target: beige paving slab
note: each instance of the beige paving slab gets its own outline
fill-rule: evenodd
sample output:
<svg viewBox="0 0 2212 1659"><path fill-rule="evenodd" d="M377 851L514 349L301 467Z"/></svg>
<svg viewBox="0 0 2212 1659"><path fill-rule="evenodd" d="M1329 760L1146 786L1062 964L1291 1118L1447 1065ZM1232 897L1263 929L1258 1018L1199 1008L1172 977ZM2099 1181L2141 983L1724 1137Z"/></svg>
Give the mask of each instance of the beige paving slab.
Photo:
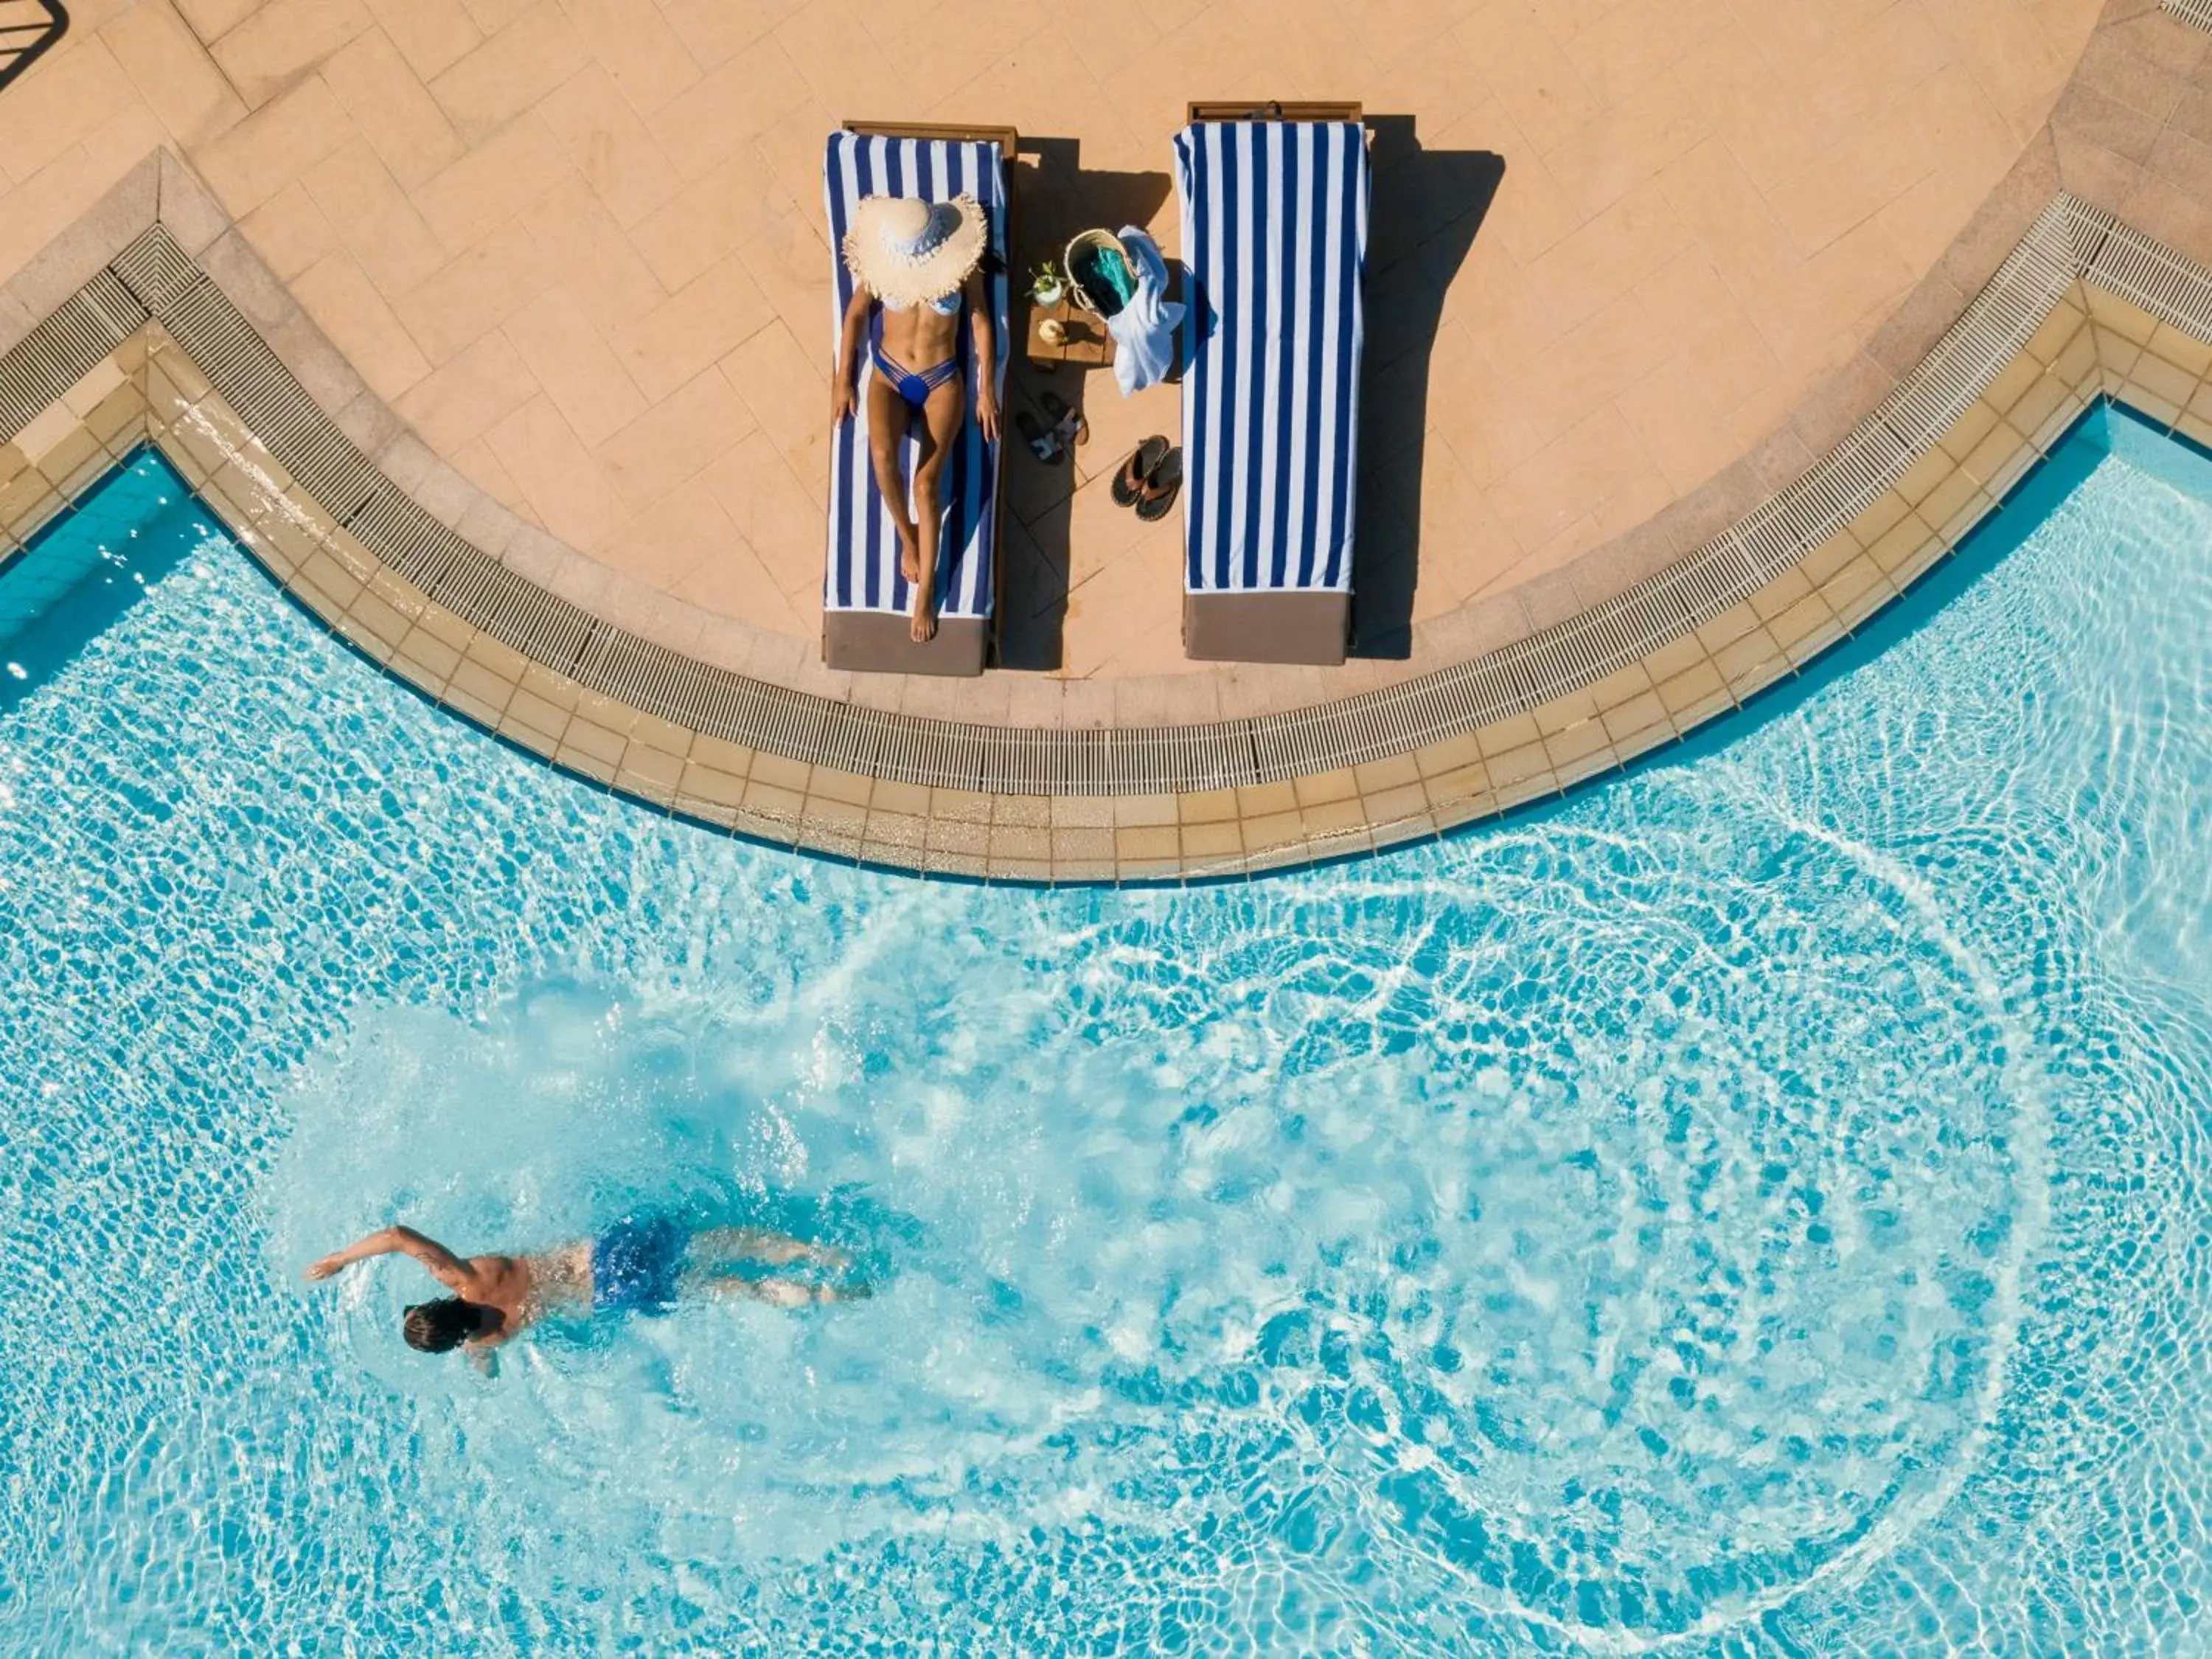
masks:
<svg viewBox="0 0 2212 1659"><path fill-rule="evenodd" d="M332 54L321 67L322 76L360 130L362 137L395 177L411 187L422 184L459 157L463 147L460 137L404 52L386 27L367 27Z"/></svg>
<svg viewBox="0 0 2212 1659"><path fill-rule="evenodd" d="M574 431L586 443L601 443L645 414L650 405L614 349L601 335L592 313L564 286L547 289L507 323L501 332Z"/></svg>
<svg viewBox="0 0 2212 1659"><path fill-rule="evenodd" d="M349 253L335 251L300 275L291 286L301 302L368 383L383 398L394 401L428 374L429 365L378 287Z"/></svg>
<svg viewBox="0 0 2212 1659"><path fill-rule="evenodd" d="M453 64L480 44L483 35L466 9L448 0L365 0L379 24L417 77L427 82Z"/></svg>
<svg viewBox="0 0 2212 1659"><path fill-rule="evenodd" d="M162 0L145 0L108 22L100 36L167 131L186 143L205 143L245 116L246 106L226 76L218 70L175 8Z"/></svg>
<svg viewBox="0 0 2212 1659"><path fill-rule="evenodd" d="M209 49L224 77L249 107L258 107L281 89L295 82L372 24L363 0L270 0L215 39Z"/></svg>

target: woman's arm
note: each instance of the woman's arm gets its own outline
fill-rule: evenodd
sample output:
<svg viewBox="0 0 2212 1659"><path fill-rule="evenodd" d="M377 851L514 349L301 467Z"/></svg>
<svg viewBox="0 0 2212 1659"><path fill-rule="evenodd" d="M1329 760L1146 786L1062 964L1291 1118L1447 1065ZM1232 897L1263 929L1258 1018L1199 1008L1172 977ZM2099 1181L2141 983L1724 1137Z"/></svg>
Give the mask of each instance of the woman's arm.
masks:
<svg viewBox="0 0 2212 1659"><path fill-rule="evenodd" d="M836 362L833 370L832 407L833 426L850 418L856 409L858 356L872 297L868 289L856 283L854 295L847 308L840 340Z"/></svg>
<svg viewBox="0 0 2212 1659"><path fill-rule="evenodd" d="M318 1260L305 1271L309 1281L320 1281L357 1262L380 1255L404 1253L421 1264L442 1284L459 1293L472 1282L472 1275L465 1262L440 1243L407 1226L392 1225L368 1235L349 1246Z"/></svg>
<svg viewBox="0 0 2212 1659"><path fill-rule="evenodd" d="M988 305L987 285L980 269L968 278L967 302L973 321L973 336L976 362L976 411L979 426L987 441L996 443L1000 436L1000 419L995 372L995 319Z"/></svg>

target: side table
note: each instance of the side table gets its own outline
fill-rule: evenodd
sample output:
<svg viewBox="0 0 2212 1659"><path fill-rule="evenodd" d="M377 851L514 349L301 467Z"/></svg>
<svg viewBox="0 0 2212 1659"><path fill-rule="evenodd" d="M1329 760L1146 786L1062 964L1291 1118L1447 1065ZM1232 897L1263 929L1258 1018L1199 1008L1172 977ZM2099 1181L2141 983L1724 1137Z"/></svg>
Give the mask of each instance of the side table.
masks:
<svg viewBox="0 0 2212 1659"><path fill-rule="evenodd" d="M1043 306L1030 301L1024 353L1030 363L1048 372L1057 370L1063 363L1080 368L1108 367L1114 362L1116 348L1103 319L1091 312L1076 306L1065 297L1052 306ZM1058 319L1067 331L1064 343L1055 345L1043 340L1039 327L1047 319Z"/></svg>

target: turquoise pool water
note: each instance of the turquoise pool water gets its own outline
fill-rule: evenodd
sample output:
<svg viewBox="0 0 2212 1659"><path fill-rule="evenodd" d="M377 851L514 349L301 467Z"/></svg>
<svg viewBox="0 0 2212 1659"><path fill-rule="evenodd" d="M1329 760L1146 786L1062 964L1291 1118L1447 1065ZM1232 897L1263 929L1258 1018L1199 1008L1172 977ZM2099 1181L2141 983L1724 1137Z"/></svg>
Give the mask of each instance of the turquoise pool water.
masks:
<svg viewBox="0 0 2212 1659"><path fill-rule="evenodd" d="M2212 466L2120 419L2096 418L1935 587L1809 682L1637 773L1447 844L1254 885L1115 895L929 885L757 849L653 817L511 755L394 687L299 617L149 463L59 533L92 575L0 644L0 1641L11 1652L1636 1652L2202 1650L2208 1585L2208 1095L2212 1093ZM394 1217L471 1249L575 1238L642 1200L783 1224L861 1252L875 1299L799 1316L750 1305L544 1332L490 1381L401 1345L397 1313L427 1282L399 1261L311 1291L306 1261Z"/></svg>

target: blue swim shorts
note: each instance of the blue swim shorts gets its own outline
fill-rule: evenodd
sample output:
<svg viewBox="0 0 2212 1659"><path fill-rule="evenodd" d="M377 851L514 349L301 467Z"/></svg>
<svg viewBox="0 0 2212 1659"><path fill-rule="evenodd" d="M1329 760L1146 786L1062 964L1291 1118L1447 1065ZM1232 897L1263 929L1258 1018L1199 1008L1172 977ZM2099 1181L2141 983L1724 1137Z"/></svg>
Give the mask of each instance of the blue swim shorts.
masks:
<svg viewBox="0 0 2212 1659"><path fill-rule="evenodd" d="M689 1238L688 1231L672 1217L649 1214L626 1218L614 1224L594 1241L592 1249L592 1305L595 1311L665 1312L675 1301Z"/></svg>

